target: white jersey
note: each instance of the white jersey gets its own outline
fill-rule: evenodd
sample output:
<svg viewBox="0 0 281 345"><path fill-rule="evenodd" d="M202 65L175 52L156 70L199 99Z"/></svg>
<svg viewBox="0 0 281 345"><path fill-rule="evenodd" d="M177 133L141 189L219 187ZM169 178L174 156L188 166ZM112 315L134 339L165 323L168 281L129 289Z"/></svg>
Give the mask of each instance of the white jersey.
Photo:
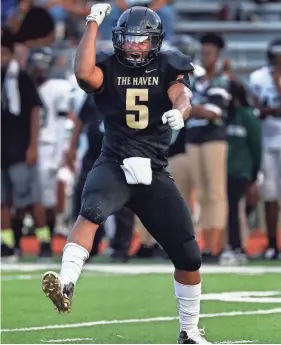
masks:
<svg viewBox="0 0 281 345"><path fill-rule="evenodd" d="M253 93L257 98L261 104L266 103L268 107L276 107L281 106L281 98L277 91L272 77L272 73L270 67L266 66L253 72L250 76L250 87ZM267 148L281 148L281 119L272 116L268 116L261 122L262 128L262 132L264 144Z"/></svg>
<svg viewBox="0 0 281 345"><path fill-rule="evenodd" d="M71 85L68 80L53 78L55 79L49 79L38 88L39 93L43 106L41 113L41 119L40 140L39 142L41 155L40 160L40 166L42 170L57 169L61 163L66 138L66 125L67 119L66 115L71 111Z"/></svg>
<svg viewBox="0 0 281 345"><path fill-rule="evenodd" d="M79 116L79 114L86 100L88 95L86 94L84 90L81 89L77 82L76 78L74 74L72 74L68 79L72 86L72 97L73 107L72 105L74 115ZM79 144L76 157L77 158L76 163L76 167L77 171L79 171L81 167L83 157L88 148L88 141L87 136L85 132L83 134L83 131L79 139Z"/></svg>
<svg viewBox="0 0 281 345"><path fill-rule="evenodd" d="M76 115L78 115L86 99L87 95L85 91L80 88L77 82L76 78L74 74L72 74L68 79L68 80L71 85L72 105L73 113Z"/></svg>
<svg viewBox="0 0 281 345"><path fill-rule="evenodd" d="M43 143L55 144L57 141L57 127L60 121L60 114L64 113L68 114L71 110L71 85L68 80L60 79L49 79L41 85L38 90L41 99L43 103L43 107L41 111L41 122L40 139L40 143L45 144Z"/></svg>

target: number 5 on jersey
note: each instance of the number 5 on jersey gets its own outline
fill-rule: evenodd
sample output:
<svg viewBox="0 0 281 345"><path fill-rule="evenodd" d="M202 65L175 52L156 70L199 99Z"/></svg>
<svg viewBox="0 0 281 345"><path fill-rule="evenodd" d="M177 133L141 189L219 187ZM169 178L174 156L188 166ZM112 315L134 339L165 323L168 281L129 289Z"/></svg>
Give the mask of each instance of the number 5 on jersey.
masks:
<svg viewBox="0 0 281 345"><path fill-rule="evenodd" d="M147 102L148 100L148 89L127 89L126 92L126 122L128 126L129 127L135 129L144 129L148 126L149 122L149 111L147 106L142 104L136 104L136 99L137 97L139 101L143 102ZM134 114L130 114L129 111L134 111ZM135 113L137 112L138 114Z"/></svg>

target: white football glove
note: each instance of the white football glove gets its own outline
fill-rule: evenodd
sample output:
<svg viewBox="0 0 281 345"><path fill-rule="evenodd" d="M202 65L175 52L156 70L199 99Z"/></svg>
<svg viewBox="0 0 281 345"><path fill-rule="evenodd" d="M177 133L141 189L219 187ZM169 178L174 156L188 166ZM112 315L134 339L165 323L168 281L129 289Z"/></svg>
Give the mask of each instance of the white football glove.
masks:
<svg viewBox="0 0 281 345"><path fill-rule="evenodd" d="M110 14L111 12L111 5L106 3L99 3L101 4L96 4L91 7L91 11L89 15L88 15L86 19L86 23L95 21L96 22L98 26L103 22L104 18Z"/></svg>
<svg viewBox="0 0 281 345"><path fill-rule="evenodd" d="M164 124L168 122L169 126L174 130L178 130L184 127L184 122L183 117L181 113L178 109L173 109L166 112L164 113L162 117L162 121Z"/></svg>

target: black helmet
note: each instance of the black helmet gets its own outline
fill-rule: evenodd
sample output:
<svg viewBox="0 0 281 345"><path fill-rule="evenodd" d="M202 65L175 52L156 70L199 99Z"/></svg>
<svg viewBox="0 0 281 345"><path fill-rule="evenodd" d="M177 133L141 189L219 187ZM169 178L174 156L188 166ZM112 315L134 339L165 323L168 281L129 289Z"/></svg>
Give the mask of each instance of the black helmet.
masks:
<svg viewBox="0 0 281 345"><path fill-rule="evenodd" d="M281 55L281 39L274 39L269 45L267 51L267 55L269 63L272 64L274 63L274 57L277 55Z"/></svg>
<svg viewBox="0 0 281 345"><path fill-rule="evenodd" d="M113 44L116 56L120 63L128 67L140 67L148 64L158 55L163 39L165 35L162 22L159 16L152 10L148 8L140 6L136 6L125 11L118 20L116 26L113 30ZM139 44L148 40L151 47L147 50L141 50L137 51L135 50L125 49L125 43L131 43Z"/></svg>
<svg viewBox="0 0 281 345"><path fill-rule="evenodd" d="M27 68L30 75L36 79L37 78L45 78L47 77L54 62L54 58L53 51L50 47L44 46L46 47L42 47L32 50L28 58L27 64Z"/></svg>
<svg viewBox="0 0 281 345"><path fill-rule="evenodd" d="M195 57L196 53L199 49L199 41L198 43L195 39L188 35L178 35L180 36L175 36L171 41L172 44L182 53L186 55L189 55L193 60Z"/></svg>

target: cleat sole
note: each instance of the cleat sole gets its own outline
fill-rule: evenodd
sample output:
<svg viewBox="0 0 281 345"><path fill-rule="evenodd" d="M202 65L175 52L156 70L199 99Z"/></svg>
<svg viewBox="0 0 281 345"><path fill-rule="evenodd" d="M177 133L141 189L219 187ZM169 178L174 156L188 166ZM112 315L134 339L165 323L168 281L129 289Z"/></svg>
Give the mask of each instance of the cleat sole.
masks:
<svg viewBox="0 0 281 345"><path fill-rule="evenodd" d="M67 297L62 295L62 287L59 278L59 276L54 272L49 271L44 274L42 280L42 289L46 296L47 297L52 301L59 314L64 313L68 313L70 312L71 304L71 300Z"/></svg>

